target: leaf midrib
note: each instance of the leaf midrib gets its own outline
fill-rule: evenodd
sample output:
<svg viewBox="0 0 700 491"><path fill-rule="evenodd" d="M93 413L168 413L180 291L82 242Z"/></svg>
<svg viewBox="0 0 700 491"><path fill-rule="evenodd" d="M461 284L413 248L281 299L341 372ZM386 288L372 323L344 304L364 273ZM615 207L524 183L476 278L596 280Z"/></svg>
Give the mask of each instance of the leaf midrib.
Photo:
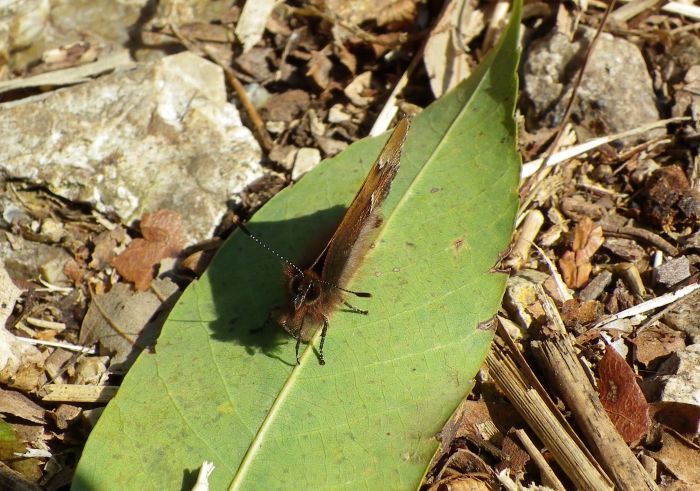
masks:
<svg viewBox="0 0 700 491"><path fill-rule="evenodd" d="M301 369L304 365L305 360L314 354L312 349L320 335L320 328L302 353L299 365L296 365L283 385L270 410L263 420L239 466L230 485L228 490L234 490L242 483L258 451L262 446L262 441L272 427L277 414L285 401L299 375ZM398 211L407 201L411 193L409 192L424 174L435 156L445 143L452 129L468 108L474 97L470 97L469 101L464 105L462 110L455 116L440 140L430 153L424 164L415 175L405 190L389 217L387 217L376 238L377 243ZM472 95L476 94L485 78L483 76L478 82Z"/></svg>

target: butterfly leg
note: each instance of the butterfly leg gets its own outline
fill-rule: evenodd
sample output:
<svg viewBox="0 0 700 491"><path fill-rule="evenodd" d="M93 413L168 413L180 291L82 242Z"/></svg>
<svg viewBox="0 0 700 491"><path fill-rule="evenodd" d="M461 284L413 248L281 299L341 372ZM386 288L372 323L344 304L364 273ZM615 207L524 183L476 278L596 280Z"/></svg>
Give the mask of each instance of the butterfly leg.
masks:
<svg viewBox="0 0 700 491"><path fill-rule="evenodd" d="M361 314L366 315L368 314L368 311L359 309L353 306L346 301L343 301L344 305L349 308L352 312Z"/></svg>
<svg viewBox="0 0 700 491"><path fill-rule="evenodd" d="M319 357L318 355L320 365L325 365L325 361L323 351L324 344L329 324L328 318L324 314L323 319L323 325L321 334L321 338L319 348Z"/></svg>
<svg viewBox="0 0 700 491"><path fill-rule="evenodd" d="M296 339L296 344L295 348L296 360L297 365L301 364L300 363L299 355L299 351L301 340L301 333L303 332L303 328L305 317L306 316L303 316L298 331L294 336Z"/></svg>

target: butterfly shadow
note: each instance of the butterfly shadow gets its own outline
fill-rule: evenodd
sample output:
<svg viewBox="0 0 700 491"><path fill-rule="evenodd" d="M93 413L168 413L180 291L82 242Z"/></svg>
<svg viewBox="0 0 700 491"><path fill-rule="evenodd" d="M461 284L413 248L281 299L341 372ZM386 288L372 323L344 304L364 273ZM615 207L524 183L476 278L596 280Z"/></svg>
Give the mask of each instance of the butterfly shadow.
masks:
<svg viewBox="0 0 700 491"><path fill-rule="evenodd" d="M287 286L282 273L283 261L278 257L238 230L226 242L210 265L208 271L216 313L216 319L208 323L214 339L242 345L249 356L261 353L289 364L294 364L294 345L296 341L279 326L277 319L287 306ZM323 250L346 211L343 206L335 206L302 217L273 222L255 222L247 225L250 231L269 248L301 268L308 267Z"/></svg>

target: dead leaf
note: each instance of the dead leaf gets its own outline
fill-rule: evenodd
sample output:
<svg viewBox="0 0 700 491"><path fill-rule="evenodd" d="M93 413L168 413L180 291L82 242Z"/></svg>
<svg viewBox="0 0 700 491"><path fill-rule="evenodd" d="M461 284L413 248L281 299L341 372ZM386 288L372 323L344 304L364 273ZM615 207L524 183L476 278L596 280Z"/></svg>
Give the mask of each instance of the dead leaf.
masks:
<svg viewBox="0 0 700 491"><path fill-rule="evenodd" d="M122 227L118 226L112 230L102 232L93 239L93 249L91 255L91 259L87 266L95 270L101 270L112 261L115 255L115 250L118 245L123 243L126 239L126 230Z"/></svg>
<svg viewBox="0 0 700 491"><path fill-rule="evenodd" d="M659 452L649 452L680 480L687 484L700 484L700 453L697 447L689 444L668 431L664 431L662 437L662 445Z"/></svg>
<svg viewBox="0 0 700 491"><path fill-rule="evenodd" d="M0 383L28 392L34 389L43 382L45 376L43 370L44 360L49 355L43 353L35 347L19 339L5 328L7 320L12 313L16 302L22 292L14 283L5 268L4 263L0 259Z"/></svg>
<svg viewBox="0 0 700 491"><path fill-rule="evenodd" d="M383 9L377 9L378 13L376 21L378 26L383 26L388 24L412 22L416 15L416 5L415 0L392 0Z"/></svg>
<svg viewBox="0 0 700 491"><path fill-rule="evenodd" d="M672 353L681 350L685 348L684 333L672 329L662 324L658 324L642 331L632 340L636 347L635 355L637 360L647 366L653 361L659 358L667 356Z"/></svg>
<svg viewBox="0 0 700 491"><path fill-rule="evenodd" d="M268 121L278 121L289 122L301 117L308 109L310 105L310 98L308 93L302 90L297 89L293 89L278 94L274 94L266 101L265 106L261 109L261 113Z"/></svg>
<svg viewBox="0 0 700 491"><path fill-rule="evenodd" d="M476 63L473 57L463 48L485 29L483 11L476 8L476 2L472 0L460 0L449 4L444 13L431 32L424 51L423 61L430 80L431 89L436 98L448 91L471 74L471 67Z"/></svg>
<svg viewBox="0 0 700 491"><path fill-rule="evenodd" d="M649 426L649 407L639 386L636 381L635 374L623 358L611 346L606 346L606 351L599 364L598 371L600 380L599 389L599 397L608 415L618 431L627 443L631 443L637 441L647 433Z"/></svg>
<svg viewBox="0 0 700 491"><path fill-rule="evenodd" d="M126 250L113 260L112 264L124 279L134 284L137 290L142 291L148 288L154 276L157 266L163 258L176 256L180 251L184 243L182 232L182 223L180 214L167 210L161 210L154 213L144 215L141 224L141 232L144 238L135 240L130 243Z"/></svg>
<svg viewBox="0 0 700 491"><path fill-rule="evenodd" d="M565 282L570 288L577 289L581 288L588 282L592 269L591 258L604 242L603 234L601 226L594 226L593 222L589 217L585 217L575 226L574 231L573 242L570 250L565 252L559 261L559 265L562 271L562 275Z"/></svg>
<svg viewBox="0 0 700 491"><path fill-rule="evenodd" d="M343 44L335 43L334 46L334 53L340 61L350 72L353 77L356 73L357 65L357 59Z"/></svg>
<svg viewBox="0 0 700 491"><path fill-rule="evenodd" d="M365 106L371 102L373 98L367 95L371 86L372 72L367 71L359 75L344 89L344 93L353 104L359 107Z"/></svg>
<svg viewBox="0 0 700 491"><path fill-rule="evenodd" d="M650 404L650 414L653 420L680 433L692 436L700 432L700 406L693 404L671 401L661 401Z"/></svg>
<svg viewBox="0 0 700 491"><path fill-rule="evenodd" d="M561 313L562 319L567 327L576 327L592 323L599 319L603 313L603 305L599 302L595 300L591 300L585 301L577 298L565 301L561 309Z"/></svg>
<svg viewBox="0 0 700 491"><path fill-rule="evenodd" d="M84 345L92 345L98 342L104 349L113 354L110 363L110 371L126 371L143 348L152 345L158 336L164 315L155 315L159 312L164 314L168 309L154 292L135 292L126 284L118 283L105 295L95 295L83 320L80 335L80 343ZM162 296L170 297L177 291L177 287L171 280L156 280L155 285Z"/></svg>
<svg viewBox="0 0 700 491"><path fill-rule="evenodd" d="M333 64L329 58L330 51L330 47L326 46L321 50L313 52L311 58L308 63L308 69L306 73L307 76L311 77L318 87L325 90L330 84L330 72L333 68Z"/></svg>
<svg viewBox="0 0 700 491"><path fill-rule="evenodd" d="M245 2L238 21L235 31L236 36L243 45L244 52L252 48L255 44L261 40L264 32L266 23L278 0L257 0L253 2Z"/></svg>

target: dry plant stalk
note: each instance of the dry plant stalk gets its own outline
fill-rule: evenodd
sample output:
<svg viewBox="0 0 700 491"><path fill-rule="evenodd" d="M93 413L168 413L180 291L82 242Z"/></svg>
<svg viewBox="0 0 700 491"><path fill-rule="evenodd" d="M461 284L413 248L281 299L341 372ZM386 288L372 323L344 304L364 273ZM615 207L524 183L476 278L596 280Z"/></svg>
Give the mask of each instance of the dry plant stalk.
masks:
<svg viewBox="0 0 700 491"><path fill-rule="evenodd" d="M492 349L487 356L486 361L491 376L529 426L552 454L559 465L571 480L577 489L596 490L612 490L613 485L575 436L570 428L558 413L542 388L537 383L532 372L524 373L514 359L519 355L514 347L507 347L498 342L494 342ZM499 326L499 335L507 337L503 328Z"/></svg>
<svg viewBox="0 0 700 491"><path fill-rule="evenodd" d="M532 348L542 367L543 372L550 376L560 396L576 420L597 459L614 482L617 490L654 490L658 489L652 477L647 472L620 435L609 418L599 399L597 392L588 379L570 342L566 335L565 327L552 301L541 287L536 287L537 296L550 323L549 327L552 334L546 339L532 343Z"/></svg>

